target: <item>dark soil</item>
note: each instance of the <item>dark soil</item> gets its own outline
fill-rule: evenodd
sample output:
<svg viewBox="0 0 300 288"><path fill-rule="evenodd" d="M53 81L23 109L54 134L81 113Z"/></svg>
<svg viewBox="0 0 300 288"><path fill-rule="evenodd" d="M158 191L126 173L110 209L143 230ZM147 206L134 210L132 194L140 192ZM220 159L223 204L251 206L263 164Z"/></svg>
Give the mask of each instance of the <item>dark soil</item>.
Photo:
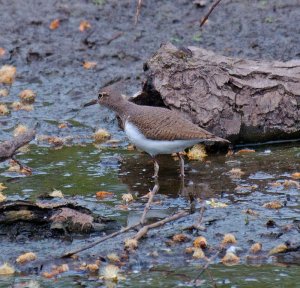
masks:
<svg viewBox="0 0 300 288"><path fill-rule="evenodd" d="M243 58L274 60L288 60L300 57L300 0L265 0L255 1L235 0L223 0L210 17L203 29L199 29L199 20L203 17L212 1L208 1L205 8L197 8L192 0L162 1L144 0L138 25L134 27L134 18L137 0L88 0L84 1L0 0L1 20L0 46L7 51L0 59L0 65L9 64L17 67L17 78L11 87L9 97L1 97L0 102L8 104L18 100L19 91L31 89L38 93L33 112L13 111L7 116L0 116L0 141L10 138L12 130L20 123L30 126L39 123L36 133L57 136L73 136L75 142L90 140L91 132L100 127L108 129L115 138L125 140L124 133L119 131L114 114L103 108L93 107L80 109L81 105L96 97L98 89L102 86L120 79L125 79L124 93L132 94L140 90L143 77L143 63L160 47L161 43L169 41L178 46L196 45L225 55ZM286 242L299 244L299 209L297 188L275 188L269 185L270 179L283 181L291 177L291 173L299 171L299 150L294 151L289 161L284 154L279 159L268 158L268 153L257 154L264 160L250 156L245 160L221 158L222 163L215 166L215 158L211 159L215 170L207 163L189 162L188 180L195 177L195 190L204 191L204 199L214 197L220 203L222 194L229 206L223 209L206 209L203 224L211 248L219 245L224 233L235 233L241 250L241 264L248 264L246 257L251 244L258 241L263 243L263 252L265 256L271 248ZM192 246L192 241L201 231L189 232L183 229L195 221L196 214L166 225L164 230L156 229L149 233L149 241L141 241L139 253L133 253L128 264L132 271L142 272L158 262L152 251L161 253L164 264L173 261L177 265L186 265L186 259L193 258L185 253L185 246ZM141 182L143 191L148 191L145 178L144 166L149 176L152 166L144 156L137 153L118 171L119 162L105 165L105 157L98 163L99 159L86 162L85 156L76 152L69 157L75 163L72 171L88 172L77 177L82 183L76 183L74 190L82 186L86 189L88 179L97 180L97 190L103 178L95 178L96 170L116 170L124 184L130 184L128 190L135 189L131 181ZM2 251L1 261L14 261L15 256L35 248L40 250L39 259L45 259L50 255L58 256L69 250L88 241L75 239L71 246L69 242L59 242L52 239L37 246L29 241L19 246L8 239L1 244L7 251L15 253L8 257ZM62 173L59 166L47 173L50 166L59 163L65 170L69 160L62 162L67 155L63 150L57 156L35 153L29 160L41 170L46 169L45 183L52 185ZM82 256L93 260L100 255L123 249L123 240L135 234L131 232L84 252ZM190 241L184 246L175 244L170 248L165 241L173 236L174 231L188 234ZM223 181L231 168L241 167L247 172L245 179ZM261 205L272 200L279 200L283 205L282 210L266 210ZM178 190L179 182L170 181L161 184L161 190ZM254 187L254 192L241 192L233 194L233 189L243 184ZM92 28L80 33L79 25L82 20L88 20ZM95 69L85 70L82 65L84 61L97 61ZM55 19L60 19L60 26L55 30L49 30L49 24ZM23 186L26 179L32 180L31 187L38 186L34 177L41 177L38 173L31 178L20 178ZM177 197L168 200L172 208L182 201ZM168 178L175 179L175 168L171 175L161 174L161 182ZM248 208L258 211L261 216L244 214ZM90 196L93 210L103 208ZM128 173L129 168L138 171L136 179ZM58 123L68 122L68 128L58 129ZM265 226L271 218L275 221L274 227ZM167 163L168 174L172 166L168 157ZM91 157L100 151L85 152ZM298 259L284 262L300 264ZM264 257L259 263L270 263ZM193 181L187 183L193 191ZM25 193L12 196L18 199ZM34 156L42 158L41 163ZM182 206L188 205L186 200ZM114 181L110 187L115 187Z"/></svg>
<svg viewBox="0 0 300 288"><path fill-rule="evenodd" d="M35 110L31 112L19 111L0 117L0 139L7 139L10 132L19 122L29 125L40 123L38 134L65 135L79 136L80 141L89 136L96 127L105 127L117 133L114 117L111 113L97 107L77 111L81 104L96 96L99 88L106 84L119 79L126 79L125 92L130 94L139 90L143 74L143 64L159 47L162 42L170 41L178 46L197 45L227 55L245 58L287 60L300 57L300 26L294 23L300 23L299 0L255 1L222 1L210 17L207 25L201 30L198 21L203 17L212 1L207 1L206 7L198 8L191 0L179 1L143 1L139 22L134 27L134 20L136 1L131 0L123 1L111 0L95 1L47 1L29 0L24 3L20 1L0 0L1 9L0 26L2 30L0 37L0 46L7 51L0 60L0 65L9 64L17 66L17 78L10 90L10 96L0 100L7 104L18 100L18 94L23 89L31 89L37 92ZM82 65L83 61L97 61L96 69L85 70ZM82 32L78 31L81 20L88 20L92 28ZM55 30L49 30L49 24L55 19L60 19L60 26ZM67 129L59 129L56 124L67 121L71 126Z"/></svg>

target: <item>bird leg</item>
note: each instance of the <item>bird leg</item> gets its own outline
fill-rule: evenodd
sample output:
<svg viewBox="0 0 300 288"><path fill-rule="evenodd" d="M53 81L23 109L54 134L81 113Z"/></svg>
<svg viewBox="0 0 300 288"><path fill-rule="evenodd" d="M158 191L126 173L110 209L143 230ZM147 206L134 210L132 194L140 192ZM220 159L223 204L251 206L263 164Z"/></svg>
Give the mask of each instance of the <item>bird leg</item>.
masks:
<svg viewBox="0 0 300 288"><path fill-rule="evenodd" d="M154 173L153 178L158 178L159 166L159 165L155 157L152 157L154 165Z"/></svg>
<svg viewBox="0 0 300 288"><path fill-rule="evenodd" d="M180 176L183 177L185 176L184 169L184 159L182 155L178 152L179 153L176 153L179 158L180 162Z"/></svg>

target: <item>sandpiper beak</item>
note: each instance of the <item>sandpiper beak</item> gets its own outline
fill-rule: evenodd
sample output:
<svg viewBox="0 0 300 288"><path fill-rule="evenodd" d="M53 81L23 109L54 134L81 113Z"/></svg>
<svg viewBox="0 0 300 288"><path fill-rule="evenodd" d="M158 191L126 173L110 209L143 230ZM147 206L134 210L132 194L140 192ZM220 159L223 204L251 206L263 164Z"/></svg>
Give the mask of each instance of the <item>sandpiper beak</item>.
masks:
<svg viewBox="0 0 300 288"><path fill-rule="evenodd" d="M96 99L94 99L90 101L89 102L84 104L83 107L85 107L97 104L98 102L98 100Z"/></svg>

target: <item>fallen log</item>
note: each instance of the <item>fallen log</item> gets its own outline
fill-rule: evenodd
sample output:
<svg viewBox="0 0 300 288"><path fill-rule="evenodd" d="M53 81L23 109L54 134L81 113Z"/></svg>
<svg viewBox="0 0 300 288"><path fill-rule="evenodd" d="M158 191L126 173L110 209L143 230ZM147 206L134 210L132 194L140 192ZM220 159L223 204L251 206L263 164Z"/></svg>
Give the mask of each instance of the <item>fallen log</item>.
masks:
<svg viewBox="0 0 300 288"><path fill-rule="evenodd" d="M101 233L104 231L114 231L119 228L119 224L116 221L109 218L94 214L88 209L79 205L75 202L64 200L58 202L44 201L34 203L26 200L18 200L16 201L6 201L0 203L0 229L8 234L20 232L20 233L27 232L33 237L42 239L42 238L51 236L55 237L72 233L75 234L83 234L95 232Z"/></svg>
<svg viewBox="0 0 300 288"><path fill-rule="evenodd" d="M229 139L233 143L253 143L269 141L296 139L300 138L300 60L293 60L286 62L275 61L271 62L249 60L225 57L198 47L178 48L169 43L161 46L159 50L143 65L146 72L146 80L142 94L133 100L136 104L165 106L173 110L179 111L187 118L196 124L219 136Z"/></svg>

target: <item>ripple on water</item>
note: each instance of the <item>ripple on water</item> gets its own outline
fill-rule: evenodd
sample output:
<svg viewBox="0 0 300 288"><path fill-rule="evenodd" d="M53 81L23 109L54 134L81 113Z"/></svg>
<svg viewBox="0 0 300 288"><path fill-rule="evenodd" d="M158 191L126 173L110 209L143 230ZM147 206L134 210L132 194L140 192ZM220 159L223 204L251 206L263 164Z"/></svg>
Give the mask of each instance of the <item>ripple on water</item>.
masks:
<svg viewBox="0 0 300 288"><path fill-rule="evenodd" d="M268 173L260 171L259 171L255 173L250 175L249 178L249 179L258 180L273 179L274 179L274 176Z"/></svg>

